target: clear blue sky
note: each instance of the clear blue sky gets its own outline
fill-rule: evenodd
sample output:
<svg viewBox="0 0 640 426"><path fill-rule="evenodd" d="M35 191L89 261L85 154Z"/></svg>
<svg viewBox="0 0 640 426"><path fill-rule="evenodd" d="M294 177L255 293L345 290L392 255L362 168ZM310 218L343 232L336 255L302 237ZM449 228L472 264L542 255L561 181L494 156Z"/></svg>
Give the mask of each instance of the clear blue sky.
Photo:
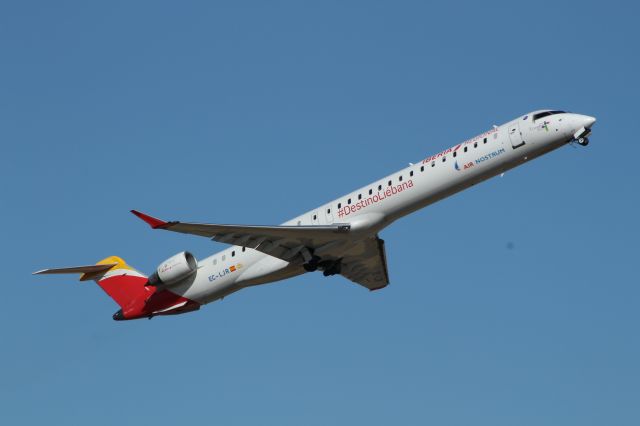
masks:
<svg viewBox="0 0 640 426"><path fill-rule="evenodd" d="M636 425L640 423L640 373L638 248L639 218L638 75L638 6L629 2L219 2L4 2L0 7L0 166L3 278L0 317L0 424L64 424L385 425ZM228 223L275 224L527 111L550 107L595 115L598 119L589 148L568 147L415 214L384 230L392 285L372 294L340 277L324 278L320 273L243 291L187 316L117 323L110 318L117 306L92 283L78 284L73 277L32 277L30 272L47 267L92 263L114 253L148 274L164 259L186 248L201 258L225 246L199 238L152 231L128 212L132 207L171 219Z"/></svg>

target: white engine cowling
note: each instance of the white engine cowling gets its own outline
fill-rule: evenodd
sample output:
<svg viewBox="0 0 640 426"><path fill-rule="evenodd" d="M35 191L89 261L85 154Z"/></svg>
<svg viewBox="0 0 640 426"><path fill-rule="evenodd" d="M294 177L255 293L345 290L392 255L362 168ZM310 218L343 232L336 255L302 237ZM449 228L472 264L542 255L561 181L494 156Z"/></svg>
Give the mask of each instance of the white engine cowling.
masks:
<svg viewBox="0 0 640 426"><path fill-rule="evenodd" d="M149 276L147 285L160 286L165 286L177 283L187 278L196 272L197 268L197 261L193 255L189 252L185 251L171 257L160 264L156 271L150 276Z"/></svg>

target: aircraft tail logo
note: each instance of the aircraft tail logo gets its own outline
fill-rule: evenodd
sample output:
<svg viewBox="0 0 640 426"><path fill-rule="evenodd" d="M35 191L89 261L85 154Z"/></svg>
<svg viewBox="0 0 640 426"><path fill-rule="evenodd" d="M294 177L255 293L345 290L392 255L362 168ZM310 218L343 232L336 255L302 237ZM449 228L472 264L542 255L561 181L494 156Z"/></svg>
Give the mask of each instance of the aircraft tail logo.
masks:
<svg viewBox="0 0 640 426"><path fill-rule="evenodd" d="M153 291L150 287L145 286L148 280L147 276L137 271L126 263L122 258L115 256L110 256L97 263L97 265L112 265L109 269L101 273L91 275L83 274L80 280L94 279L102 289L108 295L122 308L128 307L136 300L150 296Z"/></svg>

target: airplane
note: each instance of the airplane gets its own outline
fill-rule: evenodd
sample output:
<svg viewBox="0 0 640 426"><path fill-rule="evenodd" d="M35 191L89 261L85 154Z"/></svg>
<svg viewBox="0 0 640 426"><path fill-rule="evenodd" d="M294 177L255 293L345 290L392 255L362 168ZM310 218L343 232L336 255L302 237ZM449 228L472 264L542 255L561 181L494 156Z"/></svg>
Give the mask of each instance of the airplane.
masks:
<svg viewBox="0 0 640 426"><path fill-rule="evenodd" d="M203 305L221 299L241 289L291 278L308 272L321 271L324 276L341 275L354 283L372 291L386 287L389 283L384 241L379 236L380 231L404 216L570 143L587 146L595 117L556 110L539 110L526 114L438 153L309 211L278 226L234 225L165 221L135 210L130 211L152 228L204 237L232 246L200 261L186 250L167 259L149 276L144 275L116 256L108 257L92 265L40 270L33 274L81 273L80 281L93 280L121 307L112 317L118 321L181 314L198 310Z"/></svg>

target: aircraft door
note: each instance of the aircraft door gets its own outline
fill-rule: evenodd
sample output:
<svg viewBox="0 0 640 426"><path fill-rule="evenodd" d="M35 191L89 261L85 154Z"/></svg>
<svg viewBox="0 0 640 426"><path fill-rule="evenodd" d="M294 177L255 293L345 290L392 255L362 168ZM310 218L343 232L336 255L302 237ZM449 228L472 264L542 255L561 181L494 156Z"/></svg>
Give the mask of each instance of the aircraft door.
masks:
<svg viewBox="0 0 640 426"><path fill-rule="evenodd" d="M329 224L333 223L334 219L333 220L333 215L332 211L330 207L327 207L326 210L326 216L327 224Z"/></svg>
<svg viewBox="0 0 640 426"><path fill-rule="evenodd" d="M525 141L523 140L519 125L519 119L509 124L508 129L509 137L511 144L514 149L519 147L525 144Z"/></svg>

